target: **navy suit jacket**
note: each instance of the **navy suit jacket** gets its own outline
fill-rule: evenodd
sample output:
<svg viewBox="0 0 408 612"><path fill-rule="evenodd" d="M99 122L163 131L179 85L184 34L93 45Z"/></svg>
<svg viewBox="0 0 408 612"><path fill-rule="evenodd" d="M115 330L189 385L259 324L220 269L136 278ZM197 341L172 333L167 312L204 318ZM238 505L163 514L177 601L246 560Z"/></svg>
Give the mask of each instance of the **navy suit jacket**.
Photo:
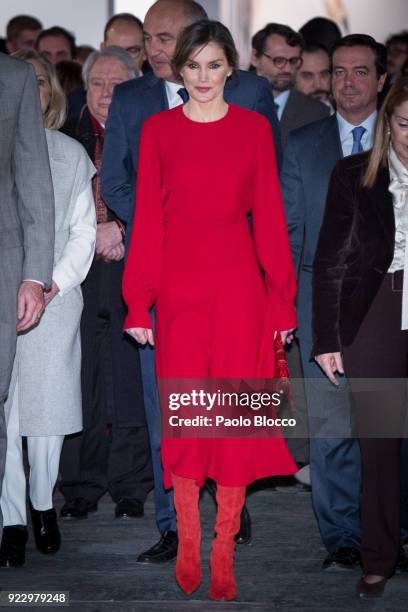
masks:
<svg viewBox="0 0 408 612"><path fill-rule="evenodd" d="M164 81L150 73L142 77L125 82L115 87L105 132L101 178L102 193L107 206L121 219L127 224L127 240L129 239L135 206L135 190L139 143L142 127L145 120L158 112L169 109ZM281 164L281 150L279 125L269 84L266 80L250 72L238 71L227 81L225 89L225 101L259 112L268 119L272 127L275 143L277 163L279 168ZM177 154L177 147L183 147L183 142L174 142L175 154Z"/></svg>
<svg viewBox="0 0 408 612"><path fill-rule="evenodd" d="M327 117L331 114L329 107L321 102L314 99L293 88L291 90L280 121L280 129L282 145L284 147L286 142L287 136L289 132L308 124Z"/></svg>
<svg viewBox="0 0 408 612"><path fill-rule="evenodd" d="M320 230L322 224L331 173L338 160L343 156L336 114L329 117L304 126L289 133L286 141L281 178L281 184L292 254L298 275L298 303L299 337L311 342L312 326L312 268Z"/></svg>

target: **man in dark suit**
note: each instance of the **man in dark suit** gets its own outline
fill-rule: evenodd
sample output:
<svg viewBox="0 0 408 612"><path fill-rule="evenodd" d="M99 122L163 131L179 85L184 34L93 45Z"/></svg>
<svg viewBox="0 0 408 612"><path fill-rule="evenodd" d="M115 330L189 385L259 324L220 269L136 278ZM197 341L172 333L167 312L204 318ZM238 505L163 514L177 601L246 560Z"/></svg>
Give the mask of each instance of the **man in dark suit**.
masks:
<svg viewBox="0 0 408 612"><path fill-rule="evenodd" d="M284 146L288 132L292 130L328 116L330 112L326 105L303 94L295 88L296 75L302 63L302 50L304 45L302 36L286 25L270 23L252 37L252 53L251 62L259 76L264 76L270 82L280 125L282 143Z"/></svg>
<svg viewBox="0 0 408 612"><path fill-rule="evenodd" d="M311 306L312 298L312 266L325 205L329 179L335 163L342 157L371 148L375 129L377 95L382 89L385 78L385 48L369 36L351 35L344 38L335 45L331 57L333 95L337 108L335 115L293 131L287 138L281 181L292 251L298 275L298 330L303 368L305 376L310 430L310 459L313 503L323 541L329 553L323 564L323 568L340 567L351 568L359 563L361 462L358 440L351 438L350 419L347 385L343 378L340 382L340 391L324 379L324 375L316 363L310 360L312 344Z"/></svg>
<svg viewBox="0 0 408 612"><path fill-rule="evenodd" d="M139 140L143 123L150 115L182 104L185 93L178 75L173 74L170 62L174 53L178 35L189 24L207 17L203 8L198 4L189 0L160 0L151 7L145 18L144 29L146 55L154 72L141 78L119 86L115 89L106 129L102 171L102 192L107 205L126 223L127 241L130 236L134 212L135 187ZM145 407L149 431L155 482L156 521L162 537L158 544L138 557L139 562L161 563L175 558L177 550L177 539L174 506L171 493L164 491L160 453L160 411L158 403L154 363L154 351L147 345L140 350ZM262 113L269 119L274 133L277 157L280 158L280 143L279 128L272 97L267 83L255 75L240 71L230 79L226 89L226 100ZM249 540L249 517L244 509L246 538L241 530L241 539ZM177 147L188 145L183 143L174 143L176 155Z"/></svg>

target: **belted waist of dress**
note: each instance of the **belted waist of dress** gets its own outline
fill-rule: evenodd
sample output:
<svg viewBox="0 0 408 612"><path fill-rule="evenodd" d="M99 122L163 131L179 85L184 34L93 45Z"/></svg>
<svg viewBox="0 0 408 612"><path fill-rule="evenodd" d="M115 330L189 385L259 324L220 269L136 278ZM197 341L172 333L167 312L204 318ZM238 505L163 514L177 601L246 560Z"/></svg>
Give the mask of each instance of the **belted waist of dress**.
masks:
<svg viewBox="0 0 408 612"><path fill-rule="evenodd" d="M220 228L228 228L231 224L235 225L241 223L248 223L248 215L239 215L241 216L232 217L221 220L210 217L207 219L197 219L175 216L167 217L164 221L165 227L177 225L184 226L199 226L203 228L213 229Z"/></svg>

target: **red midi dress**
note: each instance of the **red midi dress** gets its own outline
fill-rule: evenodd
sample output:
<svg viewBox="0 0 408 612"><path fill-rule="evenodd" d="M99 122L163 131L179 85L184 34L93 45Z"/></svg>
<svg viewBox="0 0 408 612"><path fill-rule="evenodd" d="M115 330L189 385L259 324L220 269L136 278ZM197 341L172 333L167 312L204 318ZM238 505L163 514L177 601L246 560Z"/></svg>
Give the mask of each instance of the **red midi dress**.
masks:
<svg viewBox="0 0 408 612"><path fill-rule="evenodd" d="M148 309L156 305L156 368L158 380L169 378L272 378L274 371L273 335L275 330L286 330L297 326L294 305L296 281L291 257L270 125L262 115L230 104L224 118L208 123L195 122L185 116L182 106L152 116L144 123L139 152L135 221L123 282L124 297L128 307L125 329L137 327L153 328ZM167 438L162 440L162 456L165 488L171 487L171 473L196 480L200 486L208 476L223 486L244 486L257 479L278 474L293 474L297 468L281 435L270 438ZM252 232L247 222L248 212L252 217Z"/></svg>

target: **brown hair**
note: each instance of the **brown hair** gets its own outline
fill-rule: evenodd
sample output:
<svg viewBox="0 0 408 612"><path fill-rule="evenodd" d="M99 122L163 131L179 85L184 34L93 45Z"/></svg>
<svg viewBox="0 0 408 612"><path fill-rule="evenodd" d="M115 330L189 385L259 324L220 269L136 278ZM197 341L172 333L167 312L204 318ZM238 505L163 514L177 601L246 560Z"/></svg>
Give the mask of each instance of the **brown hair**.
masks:
<svg viewBox="0 0 408 612"><path fill-rule="evenodd" d="M197 49L201 49L211 42L220 46L223 50L229 65L235 70L238 64L238 54L231 34L227 28L221 23L217 21L202 20L192 24L184 29L178 40L174 56L172 62L172 67L174 74L178 75L188 60Z"/></svg>
<svg viewBox="0 0 408 612"><path fill-rule="evenodd" d="M141 20L137 17L130 13L119 13L112 16L108 21L105 26L104 31L104 41L106 41L109 30L116 21L124 21L128 23L132 24L140 28L140 30L143 30L143 24Z"/></svg>
<svg viewBox="0 0 408 612"><path fill-rule="evenodd" d="M64 60L57 63L55 66L56 71L59 82L66 96L67 96L74 91L83 87L82 74L82 69L80 64L72 60Z"/></svg>
<svg viewBox="0 0 408 612"><path fill-rule="evenodd" d="M51 95L49 107L44 114L44 127L57 130L64 124L67 112L67 104L65 95L58 80L55 68L52 64L37 52L33 50L26 51L20 50L13 54L13 57L27 62L31 60L39 62L44 69L51 89Z"/></svg>
<svg viewBox="0 0 408 612"><path fill-rule="evenodd" d="M12 41L16 40L23 30L27 30L32 31L42 30L42 23L36 18L31 16L25 15L18 15L11 19L10 20L7 25L6 34L7 40Z"/></svg>
<svg viewBox="0 0 408 612"><path fill-rule="evenodd" d="M369 189L373 187L379 171L380 167L385 167L387 163L387 159L390 143L390 120L397 107L408 100L408 77L402 77L394 83L386 97L378 115L373 148L370 154L368 164L362 182L363 186Z"/></svg>

